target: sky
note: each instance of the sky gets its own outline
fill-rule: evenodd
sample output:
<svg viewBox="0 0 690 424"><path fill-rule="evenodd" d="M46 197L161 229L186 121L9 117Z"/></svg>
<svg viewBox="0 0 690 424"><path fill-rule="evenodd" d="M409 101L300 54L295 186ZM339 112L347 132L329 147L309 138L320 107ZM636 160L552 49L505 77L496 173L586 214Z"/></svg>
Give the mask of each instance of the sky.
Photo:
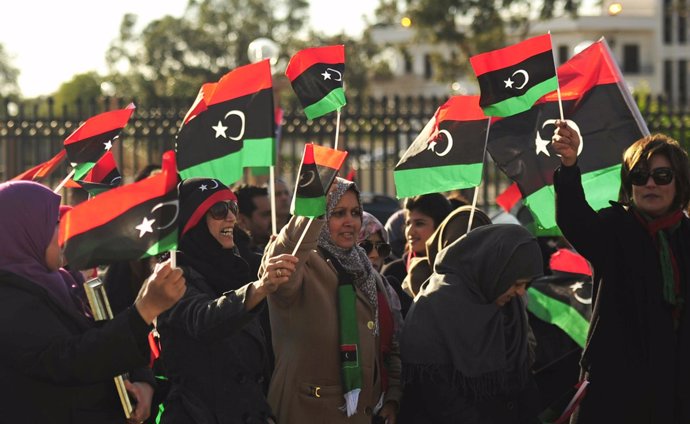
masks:
<svg viewBox="0 0 690 424"><path fill-rule="evenodd" d="M9 3L3 7L3 21L0 27L0 42L11 57L12 64L20 70L19 83L23 96L30 97L54 93L62 83L71 79L73 75L94 70L100 73L106 73L105 53L112 40L117 38L122 17L127 13L137 14L139 26L166 15L181 16L188 0L66 0L56 1L34 0L20 0ZM358 35L364 28L363 15L372 16L376 0L351 0L336 14L332 14L333 2L326 0L310 0L310 26L329 35L344 32L350 35Z"/></svg>

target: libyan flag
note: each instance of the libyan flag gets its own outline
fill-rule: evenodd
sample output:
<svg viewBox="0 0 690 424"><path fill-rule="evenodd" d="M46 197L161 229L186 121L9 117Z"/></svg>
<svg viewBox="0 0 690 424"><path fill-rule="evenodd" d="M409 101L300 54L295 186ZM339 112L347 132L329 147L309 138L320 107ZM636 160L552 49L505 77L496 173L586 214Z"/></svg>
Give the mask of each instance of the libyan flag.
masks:
<svg viewBox="0 0 690 424"><path fill-rule="evenodd" d="M343 77L345 69L345 50L344 45L331 46L312 48L301 50L292 57L286 69L286 75L289 79L295 92L301 103L308 119L314 119L338 109L346 104L343 81Z"/></svg>
<svg viewBox="0 0 690 424"><path fill-rule="evenodd" d="M598 210L609 205L609 201L617 199L620 185L620 166L624 150L649 132L604 39L598 41L559 67L558 73L561 86L564 115L570 126L579 132L581 140L578 162L587 201L593 209ZM492 122L487 149L494 160L505 174L518 184L523 200L533 215L537 234L553 234L557 227L555 217L555 192L553 186L553 172L561 163L550 144L555 122L560 116L557 95L553 93L544 98L528 111Z"/></svg>
<svg viewBox="0 0 690 424"><path fill-rule="evenodd" d="M116 187L122 184L122 178L115 161L114 156L109 150L94 166L82 179L77 181L71 180L65 184L65 187L74 188L83 188L93 196Z"/></svg>
<svg viewBox="0 0 690 424"><path fill-rule="evenodd" d="M437 110L435 114L407 150L396 166L394 172L394 179L398 198L409 197L417 195L478 186L481 182L484 156L489 120L479 106L479 96L453 96Z"/></svg>
<svg viewBox="0 0 690 424"><path fill-rule="evenodd" d="M55 156L47 161L37 165L12 178L13 181L21 180L40 181L52 173L64 160L66 152L63 148Z"/></svg>
<svg viewBox="0 0 690 424"><path fill-rule="evenodd" d="M470 61L478 80L481 94L480 104L486 115L503 117L513 115L529 109L542 96L557 89L558 87L550 34L534 37L517 44L471 57Z"/></svg>
<svg viewBox="0 0 690 424"><path fill-rule="evenodd" d="M63 142L69 162L74 166L74 174L73 179L78 180L82 179L101 157L112 148L114 141L118 138L121 131L126 125L135 108L133 103L123 109L101 113L88 119Z"/></svg>
<svg viewBox="0 0 690 424"><path fill-rule="evenodd" d="M67 263L74 269L84 269L120 261L135 260L155 255L176 248L177 244L179 205L176 186L177 182L174 161L174 153L171 151L164 154L162 172L138 182L113 189L78 205L66 214L60 222L59 238Z"/></svg>
<svg viewBox="0 0 690 424"><path fill-rule="evenodd" d="M216 178L229 185L242 179L243 167L266 167L275 165L275 128L272 79L269 60L259 62L237 68L223 76L217 83L207 83L202 86L195 102L186 115L177 136L176 146L178 171L183 179L195 177Z"/></svg>
<svg viewBox="0 0 690 424"><path fill-rule="evenodd" d="M305 145L303 157L300 167L291 209L291 214L314 218L326 213L326 194L347 156L347 152L309 143Z"/></svg>

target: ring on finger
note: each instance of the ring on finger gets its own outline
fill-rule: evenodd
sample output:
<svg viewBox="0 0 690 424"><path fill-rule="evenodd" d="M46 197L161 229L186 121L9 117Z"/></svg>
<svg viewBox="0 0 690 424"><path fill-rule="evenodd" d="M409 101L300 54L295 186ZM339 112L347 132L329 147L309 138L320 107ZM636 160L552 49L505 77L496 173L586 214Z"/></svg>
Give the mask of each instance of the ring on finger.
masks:
<svg viewBox="0 0 690 424"><path fill-rule="evenodd" d="M276 274L277 277L282 277L282 271L281 269L277 269Z"/></svg>

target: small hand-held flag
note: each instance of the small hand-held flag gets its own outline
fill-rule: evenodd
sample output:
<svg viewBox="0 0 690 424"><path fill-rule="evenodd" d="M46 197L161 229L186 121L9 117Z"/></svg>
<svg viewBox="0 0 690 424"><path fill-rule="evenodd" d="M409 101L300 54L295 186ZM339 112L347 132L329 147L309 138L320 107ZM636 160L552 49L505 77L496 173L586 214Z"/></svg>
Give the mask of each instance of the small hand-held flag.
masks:
<svg viewBox="0 0 690 424"><path fill-rule="evenodd" d="M109 151L98 160L95 165L81 180L75 181L73 180L66 183L65 186L71 188L83 188L93 196L116 187L122 185L122 178L115 161L114 156L111 151Z"/></svg>
<svg viewBox="0 0 690 424"><path fill-rule="evenodd" d="M62 148L55 156L47 161L37 165L12 178L13 181L22 180L40 181L52 173L63 161L66 155L66 151Z"/></svg>
<svg viewBox="0 0 690 424"><path fill-rule="evenodd" d="M60 223L59 241L69 265L74 269L84 269L112 262L139 259L158 254L175 248L177 244L179 205L177 191L177 177L173 151L164 153L162 172L138 182L113 189L76 206L64 216Z"/></svg>
<svg viewBox="0 0 690 424"><path fill-rule="evenodd" d="M558 82L552 50L551 37L550 34L534 37L514 45L470 57L470 61L478 80L481 94L480 104L486 115L502 117L510 116L530 109L535 102L544 95L558 89Z"/></svg>
<svg viewBox="0 0 690 424"><path fill-rule="evenodd" d="M268 59L257 63L239 67L227 73L216 83L207 83L202 86L194 103L185 117L177 136L176 147L179 175L184 179L196 177L216 178L229 185L242 179L244 167L267 167L275 164L275 126L271 70Z"/></svg>
<svg viewBox="0 0 690 424"><path fill-rule="evenodd" d="M479 96L454 96L440 107L408 149L395 167L394 176L397 197L401 198L430 193L478 186L481 182L489 119L479 106Z"/></svg>
<svg viewBox="0 0 690 424"><path fill-rule="evenodd" d="M295 192L291 209L293 215L305 216L313 218L325 214L326 210L326 195L338 171L341 167L348 153L309 143L305 145L303 157L299 172L299 176L295 186Z"/></svg>
<svg viewBox="0 0 690 424"><path fill-rule="evenodd" d="M112 148L114 141L118 138L121 131L126 125L135 108L133 103L123 109L101 113L88 119L63 142L69 161L74 167L74 180L81 180L101 157Z"/></svg>
<svg viewBox="0 0 690 424"><path fill-rule="evenodd" d="M347 104L344 92L345 50L344 45L329 46L312 48L301 50L292 57L286 69L286 75L289 79L295 92L301 103L308 119L314 119L336 110Z"/></svg>

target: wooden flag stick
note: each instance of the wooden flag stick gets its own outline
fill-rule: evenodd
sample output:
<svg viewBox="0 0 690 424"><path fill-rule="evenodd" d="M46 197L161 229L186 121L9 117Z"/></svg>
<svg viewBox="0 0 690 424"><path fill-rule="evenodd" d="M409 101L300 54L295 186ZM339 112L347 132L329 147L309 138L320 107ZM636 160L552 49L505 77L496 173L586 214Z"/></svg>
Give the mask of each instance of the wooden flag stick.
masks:
<svg viewBox="0 0 690 424"><path fill-rule="evenodd" d="M58 184L53 191L55 192L53 193L59 193L67 182L73 177L75 173L75 169L72 169L68 175Z"/></svg>
<svg viewBox="0 0 690 424"><path fill-rule="evenodd" d="M472 227L473 220L477 202L478 200L478 196L479 188L484 178L481 179L479 185L475 187L470 215L468 222L468 225L466 233L469 233ZM483 176L484 170L486 153L488 142L490 128L491 122L491 117L487 121L487 126L485 142L482 158L483 165L482 168L482 176Z"/></svg>
<svg viewBox="0 0 690 424"><path fill-rule="evenodd" d="M295 256L306 234L314 219L315 218L309 218L309 220L295 247L292 253L293 256Z"/></svg>
<svg viewBox="0 0 690 424"><path fill-rule="evenodd" d="M556 64L556 60L554 52L552 46L552 55L557 82L557 90L558 102L560 114L560 119L565 121L563 108L561 95L560 84L558 80L558 68ZM551 34L549 30L548 33L550 40L551 38Z"/></svg>
<svg viewBox="0 0 690 424"><path fill-rule="evenodd" d="M337 110L336 123L335 133L334 150L338 150L339 130L340 126L341 110L340 106Z"/></svg>
<svg viewBox="0 0 690 424"><path fill-rule="evenodd" d="M269 168L269 182L270 200L271 214L272 232L273 236L277 234L277 213L276 209L275 188L275 166L271 165Z"/></svg>

